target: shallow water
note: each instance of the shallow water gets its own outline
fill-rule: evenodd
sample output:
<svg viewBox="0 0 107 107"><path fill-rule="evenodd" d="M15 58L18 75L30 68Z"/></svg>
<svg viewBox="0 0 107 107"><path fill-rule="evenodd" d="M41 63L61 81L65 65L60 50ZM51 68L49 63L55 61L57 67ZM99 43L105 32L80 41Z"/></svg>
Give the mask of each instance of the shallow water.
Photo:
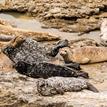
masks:
<svg viewBox="0 0 107 107"><path fill-rule="evenodd" d="M6 1L4 0L0 0L0 3L4 3Z"/></svg>
<svg viewBox="0 0 107 107"><path fill-rule="evenodd" d="M0 13L0 18L2 18L10 21L14 23L15 23L15 25L19 28L31 30L39 32L47 32L52 34L53 35L59 36L63 39L68 39L70 40L79 38L84 37L91 38L96 40L99 41L99 31L92 32L88 34L85 34L81 36L78 36L77 33L72 33L62 32L56 29L52 28L46 29L42 28L43 24L33 18L26 15L27 14L23 14L12 12L7 12L3 13Z"/></svg>

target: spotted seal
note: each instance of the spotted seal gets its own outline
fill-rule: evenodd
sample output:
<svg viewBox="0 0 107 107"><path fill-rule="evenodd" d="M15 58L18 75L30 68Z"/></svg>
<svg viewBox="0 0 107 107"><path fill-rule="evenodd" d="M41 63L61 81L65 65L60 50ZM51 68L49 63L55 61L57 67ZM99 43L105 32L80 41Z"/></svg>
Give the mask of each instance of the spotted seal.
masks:
<svg viewBox="0 0 107 107"><path fill-rule="evenodd" d="M48 48L43 45L43 44L31 39L32 38L22 38L19 37L14 40L8 45L4 48L2 49L3 53L4 53L15 63L15 67L18 72L28 76L35 77L41 77L46 78L52 76L69 76L73 77L74 76L78 77L79 76L83 77L88 78L88 74L85 72L75 69L77 65L78 69L80 67L78 67L79 65L75 63L72 66L72 67L70 67L59 65L53 64L51 63L52 57L48 54L46 53L49 51ZM74 68L73 67L74 66Z"/></svg>
<svg viewBox="0 0 107 107"><path fill-rule="evenodd" d="M76 70L75 69L64 66L54 64L46 62L42 62L38 63L30 64L23 61L19 61L18 63L14 65L14 66L19 73L26 75L30 77L37 78L47 78L55 76L70 77L80 77L89 78L88 73L82 71Z"/></svg>
<svg viewBox="0 0 107 107"><path fill-rule="evenodd" d="M60 49L59 54L60 52L60 55L64 58L65 62L70 62L71 61L76 62L81 64L92 63L100 62L107 61L107 48L106 47L102 47L90 46L84 46L86 47L81 47L73 49L72 49L68 47L67 47Z"/></svg>
<svg viewBox="0 0 107 107"><path fill-rule="evenodd" d="M52 78L44 79L39 79L37 83L37 89L40 94L44 96L50 96L58 94L64 94L64 92L69 92L76 91L74 92L80 91L84 89L87 89L94 92L98 92L98 91L93 85L89 83L85 80L80 78L73 78L75 77L70 78L66 77L68 78L60 77L50 77Z"/></svg>

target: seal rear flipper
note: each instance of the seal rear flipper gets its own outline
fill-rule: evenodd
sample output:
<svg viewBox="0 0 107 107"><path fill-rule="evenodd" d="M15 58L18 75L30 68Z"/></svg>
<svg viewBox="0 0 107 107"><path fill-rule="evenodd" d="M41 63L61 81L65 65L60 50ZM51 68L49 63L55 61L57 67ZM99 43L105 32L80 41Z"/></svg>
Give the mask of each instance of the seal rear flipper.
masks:
<svg viewBox="0 0 107 107"><path fill-rule="evenodd" d="M96 88L91 84L87 82L87 87L88 85L87 89L96 93L98 93L99 92L97 88Z"/></svg>
<svg viewBox="0 0 107 107"><path fill-rule="evenodd" d="M78 77L82 77L88 79L89 79L89 74L88 73L81 70L77 72Z"/></svg>

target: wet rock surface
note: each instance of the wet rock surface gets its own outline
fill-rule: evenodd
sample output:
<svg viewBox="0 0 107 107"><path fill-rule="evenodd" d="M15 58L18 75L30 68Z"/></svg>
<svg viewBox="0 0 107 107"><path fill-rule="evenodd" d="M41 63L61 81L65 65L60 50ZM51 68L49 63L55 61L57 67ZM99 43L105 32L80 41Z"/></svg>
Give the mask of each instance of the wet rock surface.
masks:
<svg viewBox="0 0 107 107"><path fill-rule="evenodd" d="M0 32L1 36L0 37L0 41L9 41L13 39L11 38L13 38L20 35L23 37L25 36L26 37L31 37L35 40L40 42L47 41L56 41L61 39L58 37L56 37L48 33L37 32L30 30L23 29L17 28L16 27L13 23L13 25L7 21L2 19L0 19ZM12 37L9 37L10 36Z"/></svg>
<svg viewBox="0 0 107 107"><path fill-rule="evenodd" d="M42 0L29 0L31 1L18 0L12 1L6 0L4 5L6 8L7 9L2 9L2 6L1 9L3 11L8 10L12 11L27 12L34 16L46 24L47 28L48 27L58 28L63 31L74 32L89 32L94 30L98 30L100 26L100 18L105 17L106 17L106 14L101 14L107 11L106 10L107 6L106 5L107 1L105 0L86 0L70 0L72 1L66 0L68 1L62 0L51 1L49 0L44 1Z"/></svg>

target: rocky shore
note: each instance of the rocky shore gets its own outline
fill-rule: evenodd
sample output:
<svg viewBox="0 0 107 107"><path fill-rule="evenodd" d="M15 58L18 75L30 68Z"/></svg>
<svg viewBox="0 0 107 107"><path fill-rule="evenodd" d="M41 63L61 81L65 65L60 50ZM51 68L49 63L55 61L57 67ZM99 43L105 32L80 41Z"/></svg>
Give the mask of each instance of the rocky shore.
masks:
<svg viewBox="0 0 107 107"><path fill-rule="evenodd" d="M66 92L62 95L47 96L43 96L38 93L37 87L37 83L38 79L19 74L13 67L13 64L11 60L5 55L1 52L1 51L6 45L11 43L10 40L14 38L16 36L22 36L31 37L37 41L42 42L45 47L49 48L55 45L56 41L60 39L57 34L56 36L48 34L50 33L45 33L28 30L26 30L16 27L12 24L9 22L5 20L0 18L0 103L0 107L107 107L107 62L98 63L92 64L81 65L81 69L87 73L89 74L89 79L86 81L92 84L99 90L99 93L95 93L88 90L83 90L80 92ZM62 31L69 32L74 32L82 34L87 33L91 31L98 30L100 29L101 19L107 17L107 0L4 0L6 1L1 4L0 5L0 12L4 13L10 11L18 12L22 13L26 13L30 16L32 16L46 25L41 26L44 28L56 28ZM93 46L97 47L102 46L101 44L97 43L97 41L90 39L84 38L83 38L75 40L69 41L69 46L71 49L78 48L85 46ZM39 55L44 54L46 53L41 51L40 50L40 54L38 50ZM59 64L60 63L61 63L58 59L55 63ZM16 45L15 44L13 40L12 45ZM61 57L57 56L56 59ZM29 56L30 58L30 53Z"/></svg>
<svg viewBox="0 0 107 107"><path fill-rule="evenodd" d="M107 17L106 10L107 12L107 1L105 0L70 0L55 0L57 1L51 0L25 0L13 0L15 1L9 0L5 0L5 2L3 6L1 6L0 11L11 11L26 12L32 16L33 16L43 22L46 26L42 26L44 27L48 27L57 28L61 30L61 31L74 32L89 32L94 30L98 30L100 26L100 19L104 17Z"/></svg>

